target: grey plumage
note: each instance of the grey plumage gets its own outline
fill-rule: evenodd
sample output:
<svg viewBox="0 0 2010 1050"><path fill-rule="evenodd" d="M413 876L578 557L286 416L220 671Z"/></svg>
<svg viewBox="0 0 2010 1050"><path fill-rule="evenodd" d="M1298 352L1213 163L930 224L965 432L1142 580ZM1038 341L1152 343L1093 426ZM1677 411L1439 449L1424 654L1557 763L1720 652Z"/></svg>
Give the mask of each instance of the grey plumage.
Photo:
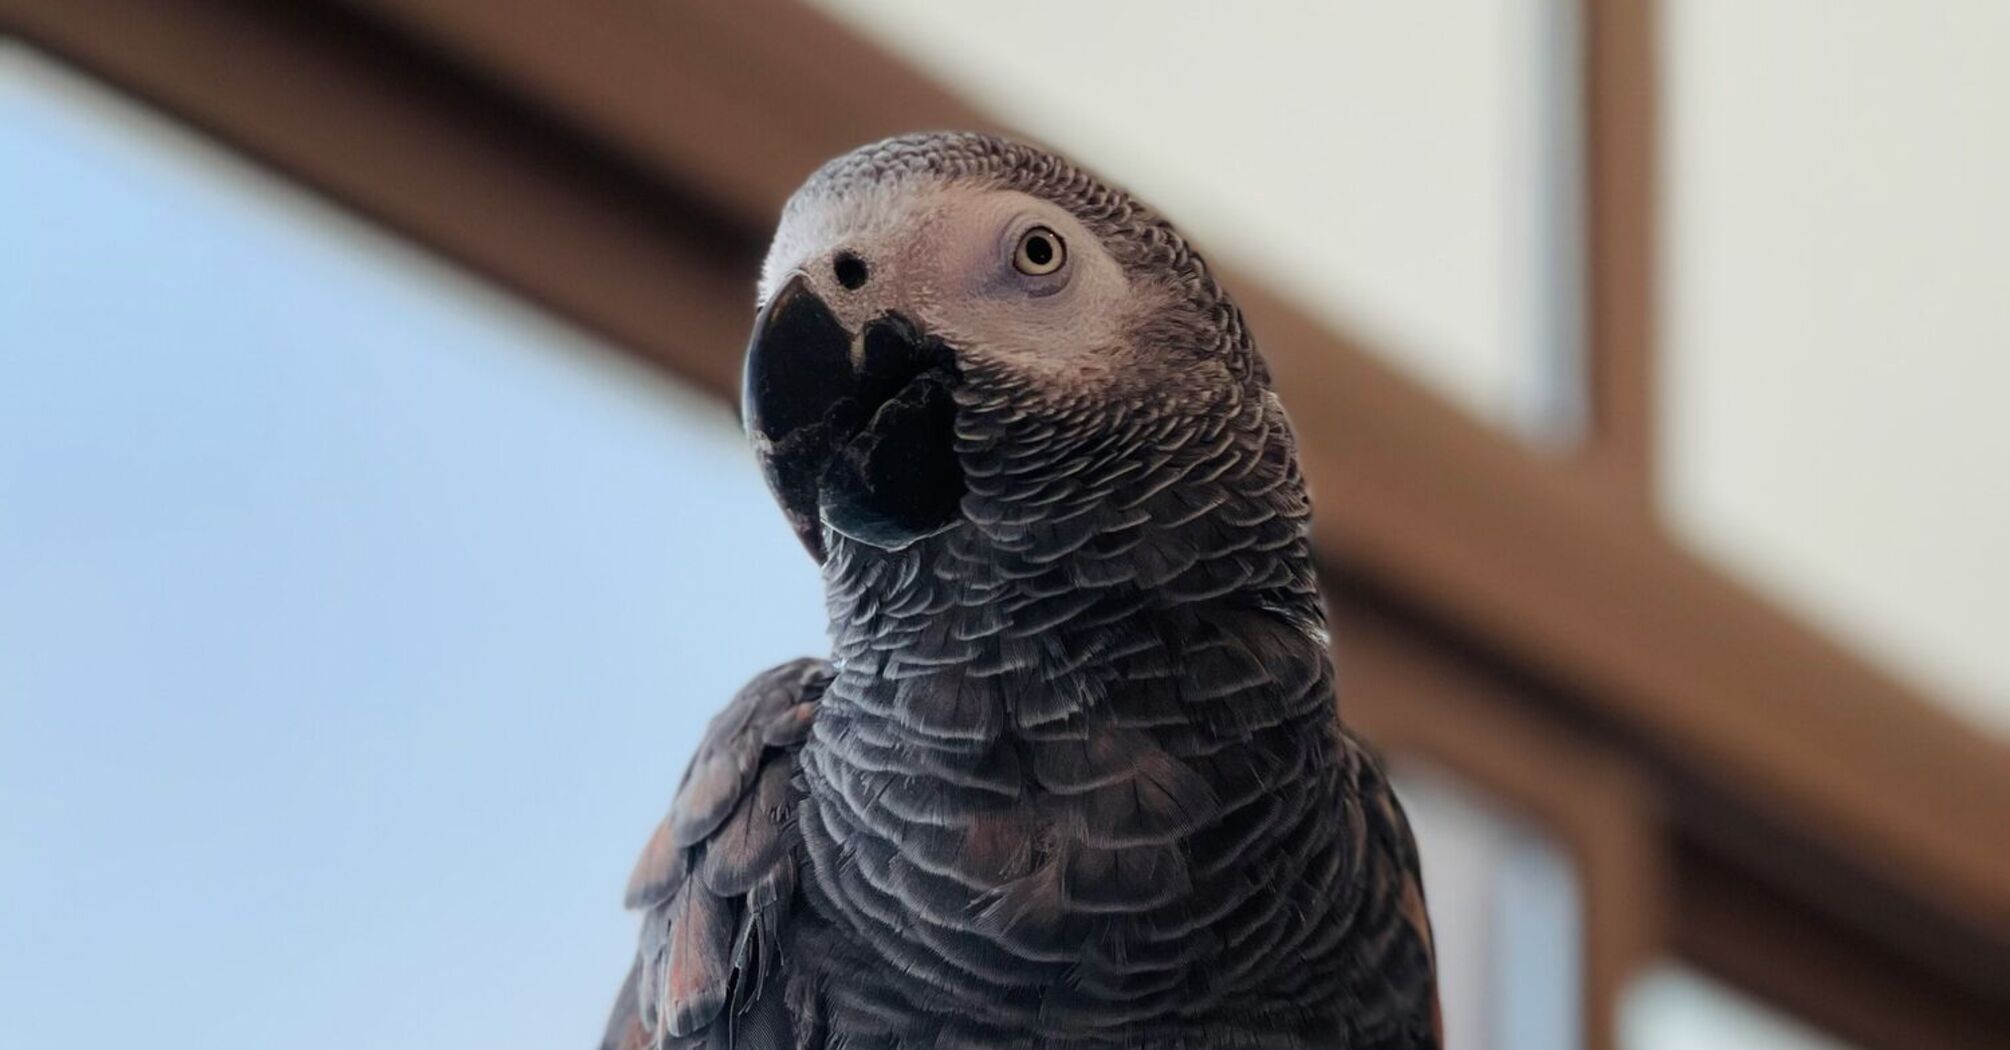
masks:
<svg viewBox="0 0 2010 1050"><path fill-rule="evenodd" d="M641 953L609 1027L608 1047L1426 1048L1439 1046L1431 946L1410 831L1376 764L1336 719L1322 608L1306 534L1309 510L1289 428L1237 310L1183 237L1142 205L1049 153L988 136L940 133L887 140L831 162L790 203L763 294L776 310L817 311L814 322L764 315L764 326L812 334L897 323L914 360L873 395L875 349L834 350L828 366L857 387L818 415L754 400L803 396L749 372L750 424L783 504L824 563L833 659L799 661L760 675L716 720L630 885L629 904L645 910ZM1055 228L1078 255L1076 302L1048 307L985 283L962 314L952 267L918 254L911 286L898 283L909 252L984 207L1060 209ZM941 398L956 491L943 521L926 508L943 483L926 465L879 466L925 423L927 398ZM855 242L878 246L870 266L899 304L839 290L814 267ZM861 451L790 461L808 435ZM930 477L929 500L905 497L915 476Z"/></svg>

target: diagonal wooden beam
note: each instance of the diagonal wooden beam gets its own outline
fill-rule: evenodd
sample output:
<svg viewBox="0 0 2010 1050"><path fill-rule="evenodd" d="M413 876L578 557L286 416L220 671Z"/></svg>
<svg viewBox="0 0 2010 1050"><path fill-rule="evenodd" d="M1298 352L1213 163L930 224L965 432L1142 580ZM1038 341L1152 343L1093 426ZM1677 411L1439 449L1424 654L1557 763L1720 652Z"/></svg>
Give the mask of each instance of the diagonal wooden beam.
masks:
<svg viewBox="0 0 2010 1050"><path fill-rule="evenodd" d="M0 32L16 35L150 101L296 180L495 280L722 395L737 389L736 347L743 342L759 249L751 232L725 226L674 187L556 124L513 112L497 93L348 15L301 5L263 5L183 0L84 0L75 4L0 0Z"/></svg>
<svg viewBox="0 0 2010 1050"><path fill-rule="evenodd" d="M1670 926L1677 954L1867 1050L2000 1050L2010 1029L2010 1000L2002 991L2002 969L1988 975L1997 990L1992 1000L1963 996L1900 965L1893 965L1888 946L1829 923L1809 903L1750 879L1719 856L1683 849L1673 873L1678 921Z"/></svg>

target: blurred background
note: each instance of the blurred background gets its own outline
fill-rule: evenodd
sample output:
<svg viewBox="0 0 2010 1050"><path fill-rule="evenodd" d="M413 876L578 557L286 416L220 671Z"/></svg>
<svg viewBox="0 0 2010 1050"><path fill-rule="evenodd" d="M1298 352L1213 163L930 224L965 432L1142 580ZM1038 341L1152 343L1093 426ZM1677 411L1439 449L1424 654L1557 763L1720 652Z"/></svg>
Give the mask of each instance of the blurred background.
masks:
<svg viewBox="0 0 2010 1050"><path fill-rule="evenodd" d="M236 0L0 0L0 1046L584 1047L595 1037L634 944L619 890L708 716L756 669L825 646L818 578L760 485L730 408L757 263L781 199L825 157L892 132L952 125L1012 130L1058 147L1161 207L1228 271L1301 429L1340 648L1343 713L1387 751L1422 839L1452 1047L1657 1049L2010 1046L2010 416L2010 6L1993 0L1437 0L1427 3L1038 3L365 0L275 5Z"/></svg>

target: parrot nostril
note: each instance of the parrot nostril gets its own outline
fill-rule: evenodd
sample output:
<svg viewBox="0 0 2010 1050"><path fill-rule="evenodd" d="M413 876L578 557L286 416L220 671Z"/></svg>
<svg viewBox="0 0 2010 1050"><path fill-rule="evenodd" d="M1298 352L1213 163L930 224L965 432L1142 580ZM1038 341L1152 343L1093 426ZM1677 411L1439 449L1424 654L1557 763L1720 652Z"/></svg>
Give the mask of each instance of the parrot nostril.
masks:
<svg viewBox="0 0 2010 1050"><path fill-rule="evenodd" d="M869 270L865 262L853 252L844 251L837 254L833 262L833 272L840 285L848 290L856 290L865 284L869 276Z"/></svg>

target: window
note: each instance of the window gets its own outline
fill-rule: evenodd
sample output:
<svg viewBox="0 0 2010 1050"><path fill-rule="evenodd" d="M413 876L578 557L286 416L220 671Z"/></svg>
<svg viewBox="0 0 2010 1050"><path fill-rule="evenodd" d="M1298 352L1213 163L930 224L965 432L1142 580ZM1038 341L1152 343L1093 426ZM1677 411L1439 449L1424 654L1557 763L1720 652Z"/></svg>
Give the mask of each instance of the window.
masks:
<svg viewBox="0 0 2010 1050"><path fill-rule="evenodd" d="M634 922L619 909L620 886L708 717L754 669L825 646L816 572L773 508L726 412L16 45L0 53L0 540L0 1044L19 1048L132 1038L170 1047L404 1047L577 1045L598 1031L633 944Z"/></svg>
<svg viewBox="0 0 2010 1050"><path fill-rule="evenodd" d="M1571 1050L1582 1045L1582 905L1576 874L1567 855L1534 825L1499 807L1488 796L1433 765L1413 762L1396 765L1393 778L1419 844L1436 943L1442 1008L1448 1045L1467 1050Z"/></svg>
<svg viewBox="0 0 2010 1050"><path fill-rule="evenodd" d="M1714 1050L1735 1047L1741 1050L1848 1050L1843 1043L1695 971L1672 963L1665 963L1638 978L1625 1000L1621 1021L1623 1050Z"/></svg>

